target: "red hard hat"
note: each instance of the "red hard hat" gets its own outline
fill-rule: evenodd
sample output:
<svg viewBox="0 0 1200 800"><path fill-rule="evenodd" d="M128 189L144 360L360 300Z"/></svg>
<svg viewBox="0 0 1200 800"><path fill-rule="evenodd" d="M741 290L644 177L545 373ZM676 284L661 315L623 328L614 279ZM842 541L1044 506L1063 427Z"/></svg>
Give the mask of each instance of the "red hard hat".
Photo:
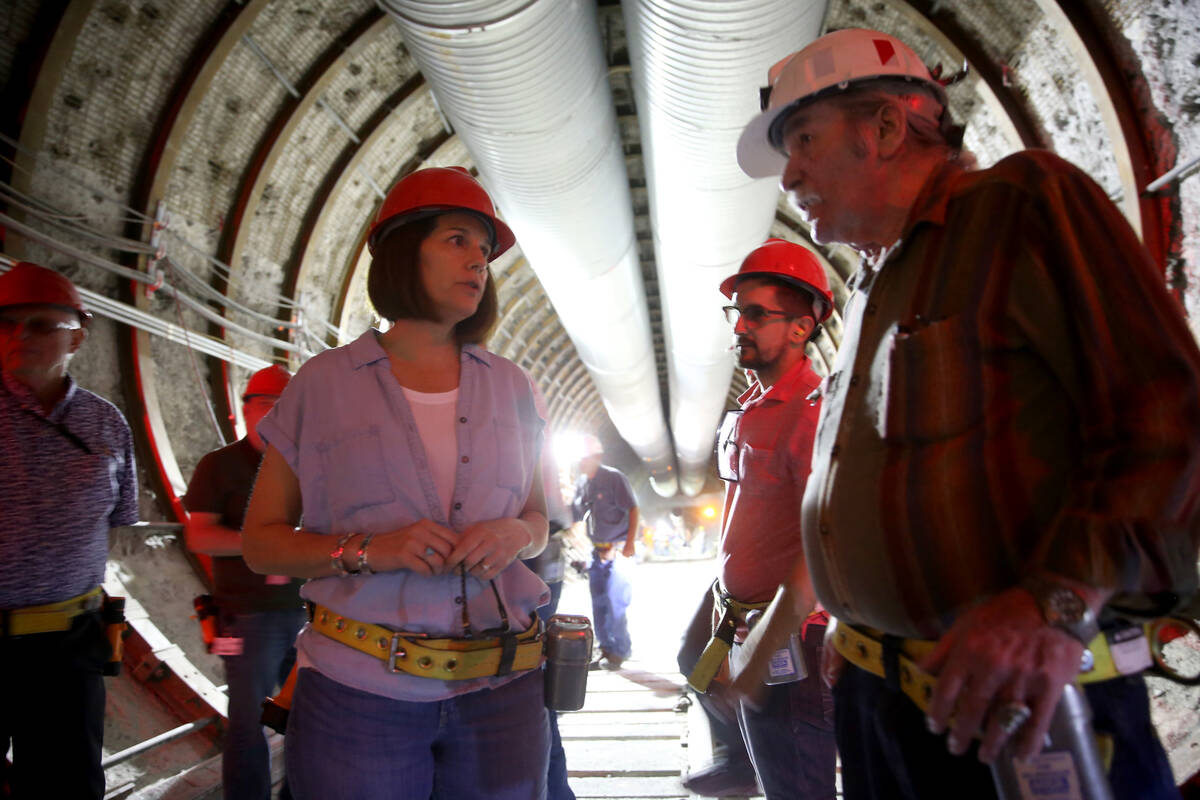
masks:
<svg viewBox="0 0 1200 800"><path fill-rule="evenodd" d="M274 365L261 369L253 374L247 384L242 400L245 401L254 396L280 396L291 378L291 374L278 365Z"/></svg>
<svg viewBox="0 0 1200 800"><path fill-rule="evenodd" d="M737 273L726 278L720 285L720 290L727 298L732 298L737 282L744 278L754 276L772 276L783 279L812 295L818 323L822 323L831 315L833 308L833 298L825 272L817 256L805 247L785 240L773 238L751 252L743 261Z"/></svg>
<svg viewBox="0 0 1200 800"><path fill-rule="evenodd" d="M488 259L493 260L515 244L515 237L510 228L496 216L492 202L486 191L463 166L424 168L409 174L396 183L387 196L368 235L368 246L371 253L383 235L398 226L435 213L463 210L476 213L484 218L493 231L494 247Z"/></svg>
<svg viewBox="0 0 1200 800"><path fill-rule="evenodd" d="M93 317L83 306L79 292L70 280L54 270L29 262L17 262L9 271L0 276L0 307L24 305L51 305L73 310L79 315L82 324L87 325Z"/></svg>

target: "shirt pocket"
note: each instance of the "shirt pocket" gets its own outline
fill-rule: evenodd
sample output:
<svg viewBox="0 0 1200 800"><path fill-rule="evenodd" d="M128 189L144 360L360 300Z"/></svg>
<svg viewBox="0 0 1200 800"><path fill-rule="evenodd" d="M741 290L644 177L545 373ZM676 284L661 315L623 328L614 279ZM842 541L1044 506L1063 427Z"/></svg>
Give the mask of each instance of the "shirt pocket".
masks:
<svg viewBox="0 0 1200 800"><path fill-rule="evenodd" d="M372 426L364 430L349 432L337 439L324 442L318 445L325 482L326 497L333 519L343 519L364 508L394 502L397 495L390 479L378 427Z"/></svg>
<svg viewBox="0 0 1200 800"><path fill-rule="evenodd" d="M750 495L771 495L777 492L783 482L786 472L778 462L776 449L748 444L742 445L739 454L740 488L743 493Z"/></svg>
<svg viewBox="0 0 1200 800"><path fill-rule="evenodd" d="M495 479L497 486L508 489L516 495L518 500L523 501L532 468L527 451L527 435L520 425L498 419L493 419L493 434L496 451L496 474Z"/></svg>
<svg viewBox="0 0 1200 800"><path fill-rule="evenodd" d="M881 370L883 374L871 382L882 388L876 403L876 428L884 439L897 442L930 442L950 438L966 431L981 419L980 386L968 379L971 365L978 362L977 347L972 344L970 327L960 314L911 329L894 325L885 340Z"/></svg>

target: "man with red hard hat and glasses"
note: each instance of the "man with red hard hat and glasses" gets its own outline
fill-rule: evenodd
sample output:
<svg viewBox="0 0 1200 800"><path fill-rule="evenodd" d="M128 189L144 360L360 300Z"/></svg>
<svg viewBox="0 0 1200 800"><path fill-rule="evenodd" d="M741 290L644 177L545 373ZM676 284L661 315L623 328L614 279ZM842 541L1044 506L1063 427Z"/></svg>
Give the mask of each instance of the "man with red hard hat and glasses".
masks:
<svg viewBox="0 0 1200 800"><path fill-rule="evenodd" d="M275 364L253 373L243 393L243 416L247 433L241 440L205 455L198 464L183 501L189 512L184 532L188 550L212 556L214 595L219 631L211 650L223 657L228 687L228 723L222 759L222 786L226 800L269 800L272 786L269 747L260 721L262 702L285 680L295 661L294 641L306 618L299 592L302 581L285 576L256 574L243 561L241 527L249 498L266 446L257 431L258 422L272 409L290 380L289 372Z"/></svg>
<svg viewBox="0 0 1200 800"><path fill-rule="evenodd" d="M1200 352L1161 273L1104 191L1078 169L1048 152L1022 151L985 170L969 171L942 87L907 44L882 33L854 28L828 34L772 68L765 110L748 124L738 145L738 164L752 177L778 176L821 243L847 243L864 256L843 315L844 337L827 381L801 518L815 597L839 620L828 655L845 797L993 797L988 761L1001 770L1031 768L1067 682L1083 683L1097 734L1114 745L1107 777L1117 798L1177 798L1169 766L1153 730L1141 670L1150 657L1140 629L1122 618L1170 613L1195 590L1200 511ZM1101 662L1112 643L1127 657ZM804 607L807 585L792 587Z"/></svg>
<svg viewBox="0 0 1200 800"><path fill-rule="evenodd" d="M90 318L73 283L55 271L21 261L0 277L0 687L0 749L13 748L13 763L4 776L14 797L103 797L105 781L101 764L105 694L102 672L112 653L100 613L110 528L134 523L138 519L135 468L130 427L111 403L81 388L67 373L69 362L84 342Z"/></svg>
<svg viewBox="0 0 1200 800"><path fill-rule="evenodd" d="M723 280L719 290L734 303L724 308L735 334L738 365L752 372L751 386L738 398L739 408L726 414L717 437L718 472L726 484L717 580L714 585L714 638L699 662L710 670L717 664L710 655L729 653L730 665L736 673L748 627L795 570L805 570L800 527L799 500L807 479L819 406L809 399L820 381L806 354L806 346L833 311L832 295L820 260L804 246L773 238L746 256L737 273ZM740 701L737 720L767 800L790 798L834 800L836 752L832 728L832 697L817 673L828 616L819 607L806 609L774 656L765 689L754 702ZM695 673L689 679L700 692L705 679ZM699 776L689 776L700 792Z"/></svg>

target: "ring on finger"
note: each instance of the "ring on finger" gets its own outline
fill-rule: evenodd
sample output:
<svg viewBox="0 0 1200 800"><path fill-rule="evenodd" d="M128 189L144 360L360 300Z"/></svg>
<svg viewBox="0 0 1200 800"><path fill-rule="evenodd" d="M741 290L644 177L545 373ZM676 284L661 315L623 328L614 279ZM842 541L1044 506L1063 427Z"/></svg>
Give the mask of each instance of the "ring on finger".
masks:
<svg viewBox="0 0 1200 800"><path fill-rule="evenodd" d="M435 550L430 546L426 546L424 552L424 556L429 556L434 554Z"/></svg>
<svg viewBox="0 0 1200 800"><path fill-rule="evenodd" d="M490 570L490 568L491 568L489 564L485 562L481 562L480 565L481 569L486 572Z"/></svg>
<svg viewBox="0 0 1200 800"><path fill-rule="evenodd" d="M1019 701L1009 701L998 708L995 713L995 720L1005 735L1010 736L1017 732L1032 716L1032 711L1028 705Z"/></svg>

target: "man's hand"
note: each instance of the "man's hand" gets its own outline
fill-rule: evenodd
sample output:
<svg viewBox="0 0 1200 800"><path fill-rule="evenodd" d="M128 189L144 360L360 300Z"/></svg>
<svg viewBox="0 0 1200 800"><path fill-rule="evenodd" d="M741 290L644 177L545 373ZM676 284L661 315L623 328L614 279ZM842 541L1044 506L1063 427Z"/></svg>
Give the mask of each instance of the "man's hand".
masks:
<svg viewBox="0 0 1200 800"><path fill-rule="evenodd" d="M625 542L621 552L623 556L627 558L634 558L636 550L634 541L629 540Z"/></svg>
<svg viewBox="0 0 1200 800"><path fill-rule="evenodd" d="M963 613L939 642L935 650L919 662L919 666L937 676L937 684L927 712L927 722L931 732L940 733L949 726L948 749L956 755L964 753L973 737L982 736L979 759L990 764L1009 736L1001 727L999 709L1010 703L1025 704L1033 714L1013 735L1017 758L1027 759L1039 751L1064 685L1079 675L1083 645L1066 633L1045 623L1035 599L1024 589L1014 587Z"/></svg>

